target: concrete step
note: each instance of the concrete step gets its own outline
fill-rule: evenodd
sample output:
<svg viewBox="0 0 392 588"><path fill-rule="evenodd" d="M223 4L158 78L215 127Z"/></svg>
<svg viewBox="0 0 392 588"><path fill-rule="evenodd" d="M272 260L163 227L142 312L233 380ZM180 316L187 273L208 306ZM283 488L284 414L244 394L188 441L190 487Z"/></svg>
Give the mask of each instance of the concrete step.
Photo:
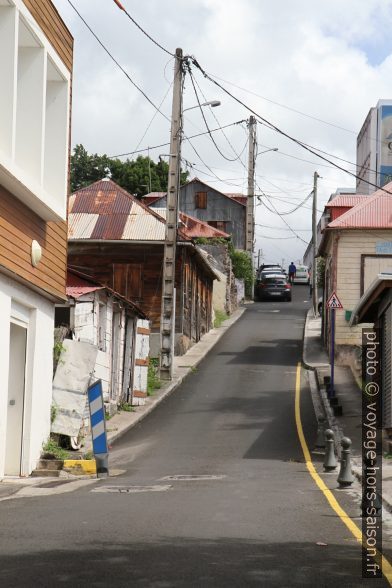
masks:
<svg viewBox="0 0 392 588"><path fill-rule="evenodd" d="M55 470L35 469L31 474L32 477L59 477L60 475L60 470Z"/></svg>
<svg viewBox="0 0 392 588"><path fill-rule="evenodd" d="M40 459L37 466L37 470L59 470L63 469L63 460L53 459Z"/></svg>

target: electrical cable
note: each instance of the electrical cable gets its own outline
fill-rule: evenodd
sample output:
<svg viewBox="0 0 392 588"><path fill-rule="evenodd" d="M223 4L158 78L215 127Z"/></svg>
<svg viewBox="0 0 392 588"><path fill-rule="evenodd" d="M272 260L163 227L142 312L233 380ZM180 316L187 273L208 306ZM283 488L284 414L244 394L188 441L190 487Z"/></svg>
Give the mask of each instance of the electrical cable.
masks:
<svg viewBox="0 0 392 588"><path fill-rule="evenodd" d="M328 159L315 151L313 147L310 147L281 129L260 115L241 100L235 96L217 81L210 76L200 65L194 57L190 57L193 64L201 71L204 76L233 99L244 107L256 117L260 122L303 148L319 158L345 173L377 189L389 194L392 194L392 193L380 186L363 178Z"/></svg>
<svg viewBox="0 0 392 588"><path fill-rule="evenodd" d="M195 95L198 105L200 111L206 128L209 136L219 154L226 160L230 162L238 161L239 157L231 158L227 157L221 150L217 143L212 135L204 113L201 104L196 88L194 80L189 64L188 65L188 71L192 84Z"/></svg>
<svg viewBox="0 0 392 588"><path fill-rule="evenodd" d="M170 145L170 142L166 142L166 143L148 147L132 151L109 156L109 158L116 158L136 154L134 153L139 153L168 146ZM215 132L221 130L221 128L228 128L232 126L237 125L244 122L244 120L240 120L215 129L211 129L210 132ZM183 137L187 140L200 137L201 136L209 134L208 132L203 132L196 134L189 137Z"/></svg>
<svg viewBox="0 0 392 588"><path fill-rule="evenodd" d="M146 129L138 143L134 151L135 152L137 151L140 145L147 134L155 118L158 113L158 110L156 110L153 115L148 125L147 125ZM174 83L171 83L166 92L160 104L159 105L159 109L161 108L167 97L171 88L172 88L173 84Z"/></svg>
<svg viewBox="0 0 392 588"><path fill-rule="evenodd" d="M138 23L128 12L124 7L119 0L113 0L118 7L123 11L136 27L153 43L162 50L169 55L173 57L175 57L174 53L171 52L164 47L146 32Z"/></svg>
<svg viewBox="0 0 392 588"><path fill-rule="evenodd" d="M108 48L104 44L79 12L71 1L72 0L67 0L70 5L85 25L90 32L101 46L107 54L117 66L123 73L131 83L144 97L154 108L157 111L168 121L171 123L170 118L163 113L154 103L148 96L141 87L137 84L133 80L127 72L110 52Z"/></svg>

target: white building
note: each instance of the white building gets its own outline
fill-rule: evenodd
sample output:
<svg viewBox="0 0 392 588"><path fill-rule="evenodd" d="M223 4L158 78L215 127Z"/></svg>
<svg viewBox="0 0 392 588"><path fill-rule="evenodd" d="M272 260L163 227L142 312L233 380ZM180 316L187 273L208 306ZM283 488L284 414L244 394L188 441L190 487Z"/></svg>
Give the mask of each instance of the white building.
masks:
<svg viewBox="0 0 392 588"><path fill-rule="evenodd" d="M50 0L0 0L0 304L0 477L29 475L34 468L50 431L50 415L52 391L54 304L65 299L67 236L66 219L67 201L70 101L73 39Z"/></svg>
<svg viewBox="0 0 392 588"><path fill-rule="evenodd" d="M391 181L392 177L392 99L386 100L379 100L376 106L370 109L357 138L357 174L362 179L357 181L356 189L357 193L367 195L373 193L377 186L382 186Z"/></svg>

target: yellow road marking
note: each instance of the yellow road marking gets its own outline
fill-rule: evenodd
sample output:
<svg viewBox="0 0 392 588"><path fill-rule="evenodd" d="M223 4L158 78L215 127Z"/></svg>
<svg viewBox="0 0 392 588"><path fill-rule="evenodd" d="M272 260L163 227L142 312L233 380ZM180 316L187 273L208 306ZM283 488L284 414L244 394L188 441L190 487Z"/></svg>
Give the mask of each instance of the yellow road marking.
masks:
<svg viewBox="0 0 392 588"><path fill-rule="evenodd" d="M295 402L295 418L298 435L304 456L307 468L311 476L316 484L323 493L329 504L360 544L362 545L362 532L339 504L331 491L326 485L315 469L305 438L302 425L300 410L301 373L301 365L299 362L297 366L296 377ZM388 560L379 552L375 559L380 564L380 557L382 562L382 570L384 575L390 586L392 586L392 567Z"/></svg>

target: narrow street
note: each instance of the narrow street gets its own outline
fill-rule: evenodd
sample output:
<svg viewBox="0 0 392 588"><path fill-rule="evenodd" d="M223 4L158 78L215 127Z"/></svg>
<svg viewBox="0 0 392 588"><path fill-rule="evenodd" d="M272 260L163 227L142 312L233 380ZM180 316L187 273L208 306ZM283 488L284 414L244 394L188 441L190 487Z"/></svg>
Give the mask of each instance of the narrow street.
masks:
<svg viewBox="0 0 392 588"><path fill-rule="evenodd" d="M301 361L305 313L309 305L307 286L295 286L293 302L265 302L252 304L183 385L142 422L114 445L110 458L111 468L123 471L120 475L95 482L76 492L42 498L14 499L0 503L0 583L1 587L44 586L100 587L107 586L177 587L304 586L387 586L385 579L369 581L361 579L361 552L358 543L330 506L306 469L296 427L294 405L297 363ZM301 420L309 450L313 450L316 432L314 412L306 377L302 370L301 403ZM334 494L348 515L357 516L358 512L349 493L338 491ZM156 491L134 492L103 491L112 486L154 486ZM172 479L167 476L196 476L188 479Z"/></svg>

